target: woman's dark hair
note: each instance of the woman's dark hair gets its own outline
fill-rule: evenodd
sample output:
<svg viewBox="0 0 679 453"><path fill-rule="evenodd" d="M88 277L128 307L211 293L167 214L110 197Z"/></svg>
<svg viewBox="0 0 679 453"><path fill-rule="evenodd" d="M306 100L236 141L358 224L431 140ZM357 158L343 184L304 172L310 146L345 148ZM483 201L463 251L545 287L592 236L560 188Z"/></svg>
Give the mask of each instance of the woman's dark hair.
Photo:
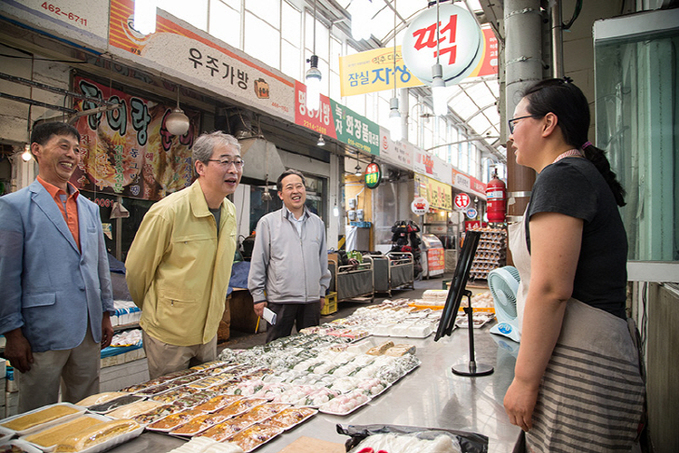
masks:
<svg viewBox="0 0 679 453"><path fill-rule="evenodd" d="M582 149L586 158L592 162L605 179L614 195L617 204L622 207L626 204L624 200L625 192L613 171L604 151L592 145L587 138L590 121L590 112L588 102L582 91L567 78L562 79L549 79L543 80L528 88L523 95L529 102L527 109L530 114L541 118L551 111L558 117L558 125L567 144L577 149Z"/></svg>

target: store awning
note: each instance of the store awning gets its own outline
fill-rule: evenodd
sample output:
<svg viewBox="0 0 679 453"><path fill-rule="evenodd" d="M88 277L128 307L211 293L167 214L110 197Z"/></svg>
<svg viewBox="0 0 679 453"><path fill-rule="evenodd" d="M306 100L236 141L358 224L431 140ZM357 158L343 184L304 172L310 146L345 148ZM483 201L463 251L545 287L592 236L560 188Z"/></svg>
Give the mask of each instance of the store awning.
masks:
<svg viewBox="0 0 679 453"><path fill-rule="evenodd" d="M241 148L241 155L245 163L242 176L262 180L276 180L286 169L274 144L261 138L249 138L240 140Z"/></svg>

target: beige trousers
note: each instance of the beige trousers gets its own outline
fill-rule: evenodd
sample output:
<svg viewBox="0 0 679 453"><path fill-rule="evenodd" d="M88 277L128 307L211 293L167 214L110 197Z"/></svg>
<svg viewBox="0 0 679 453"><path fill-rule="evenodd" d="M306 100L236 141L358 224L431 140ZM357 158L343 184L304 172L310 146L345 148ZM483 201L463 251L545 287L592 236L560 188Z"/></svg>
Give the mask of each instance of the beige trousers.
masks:
<svg viewBox="0 0 679 453"><path fill-rule="evenodd" d="M85 338L79 346L70 350L60 350L41 352L33 352L34 361L31 365L31 369L27 373L22 373L15 370L14 376L19 390L18 405L18 412L22 413L49 404L57 403L59 396L59 390L61 384L61 401L75 403L93 394L99 393L100 360L100 344L94 341L88 324Z"/></svg>
<svg viewBox="0 0 679 453"><path fill-rule="evenodd" d="M217 356L217 335L209 343L189 346L182 346L170 345L152 337L143 330L143 345L148 361L148 366L150 379L154 379L172 372L186 369L207 362L216 360Z"/></svg>

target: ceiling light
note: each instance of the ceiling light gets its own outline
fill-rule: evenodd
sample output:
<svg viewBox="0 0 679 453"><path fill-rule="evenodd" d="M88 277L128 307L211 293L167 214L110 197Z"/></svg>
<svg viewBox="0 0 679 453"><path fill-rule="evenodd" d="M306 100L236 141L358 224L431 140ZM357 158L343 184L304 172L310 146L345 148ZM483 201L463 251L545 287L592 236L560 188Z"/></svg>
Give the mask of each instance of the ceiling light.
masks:
<svg viewBox="0 0 679 453"><path fill-rule="evenodd" d="M322 134L320 134L317 142L317 146L323 146L325 145L325 141Z"/></svg>
<svg viewBox="0 0 679 453"><path fill-rule="evenodd" d="M388 121L391 138L394 141L400 141L402 138L402 131L401 116L399 110L399 105L398 98L394 97L390 101L390 110L389 117Z"/></svg>
<svg viewBox="0 0 679 453"><path fill-rule="evenodd" d="M433 106L434 113L438 116L443 116L447 114L447 108L448 108L446 95L445 84L442 78L442 65L437 63L432 66L432 80L431 87Z"/></svg>
<svg viewBox="0 0 679 453"><path fill-rule="evenodd" d="M155 33L156 29L156 0L134 0L134 10L133 29L143 35Z"/></svg>
<svg viewBox="0 0 679 453"><path fill-rule="evenodd" d="M307 71L305 77L306 89L306 106L308 111L315 111L319 109L320 105L320 93L322 74L318 68L318 56L312 55L309 60L306 61L310 63L310 67Z"/></svg>
<svg viewBox="0 0 679 453"><path fill-rule="evenodd" d="M357 41L370 39L371 35L372 5L371 0L353 0L349 6L348 10L351 16L351 28L352 38Z"/></svg>
<svg viewBox="0 0 679 453"><path fill-rule="evenodd" d="M33 156L30 150L30 144L26 143L24 149L23 153L21 155L22 160L25 162L27 162L31 160Z"/></svg>
<svg viewBox="0 0 679 453"><path fill-rule="evenodd" d="M165 122L166 129L173 135L177 136L181 136L187 133L189 129L190 125L190 121L188 117L184 114L183 110L179 106L179 87L177 87L177 105L175 109L166 117Z"/></svg>

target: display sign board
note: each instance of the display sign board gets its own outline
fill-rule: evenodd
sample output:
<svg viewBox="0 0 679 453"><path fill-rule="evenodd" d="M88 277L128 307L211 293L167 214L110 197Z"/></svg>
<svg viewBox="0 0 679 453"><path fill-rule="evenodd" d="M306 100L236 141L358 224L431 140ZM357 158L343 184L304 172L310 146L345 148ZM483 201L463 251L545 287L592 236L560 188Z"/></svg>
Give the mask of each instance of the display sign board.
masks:
<svg viewBox="0 0 679 453"><path fill-rule="evenodd" d="M394 48L381 48L339 57L340 70L341 96L348 96L393 89L395 81L397 88L401 88L422 86L423 82L412 75L402 60L401 47L397 45L395 54L397 62L394 66Z"/></svg>
<svg viewBox="0 0 679 453"><path fill-rule="evenodd" d="M443 183L450 185L452 185L452 165L446 162L438 157L419 148L414 148L414 154L413 171L425 175Z"/></svg>
<svg viewBox="0 0 679 453"><path fill-rule="evenodd" d="M466 212L466 216L470 219L474 219L476 218L478 214L477 210L473 208L469 208Z"/></svg>
<svg viewBox="0 0 679 453"><path fill-rule="evenodd" d="M486 185L477 179L452 168L452 186L459 190L466 192L471 192L475 195L484 200L486 199Z"/></svg>
<svg viewBox="0 0 679 453"><path fill-rule="evenodd" d="M110 17L109 52L168 75L209 90L293 123L295 116L293 111L295 91L295 84L293 79L276 70L267 67L243 52L198 29L187 25L162 10L162 2L159 2L156 33L148 35L141 35L131 27L134 8L134 0L111 0Z"/></svg>
<svg viewBox="0 0 679 453"><path fill-rule="evenodd" d="M321 94L321 104L318 110L312 111L306 110L306 85L296 81L295 112L295 123L319 133L338 140L344 143L355 147L368 154L379 155L380 151L379 141L380 129L378 125L348 108Z"/></svg>
<svg viewBox="0 0 679 453"><path fill-rule="evenodd" d="M107 41L108 33L109 2L105 1L90 2L71 0L2 0L0 4L0 10L3 16L12 18L22 23L28 24L31 28L44 31L87 47L99 50L105 50Z"/></svg>
<svg viewBox="0 0 679 453"><path fill-rule="evenodd" d="M380 126L380 156L382 160L397 167L410 171L413 169L413 158L415 146L405 140L397 141L392 140L388 129Z"/></svg>
<svg viewBox="0 0 679 453"><path fill-rule="evenodd" d="M419 195L426 198L429 202L432 208L441 209L449 211L452 211L452 192L450 186L420 174L415 174L415 182Z"/></svg>
<svg viewBox="0 0 679 453"><path fill-rule="evenodd" d="M427 250L427 259L428 271L430 275L434 271L443 271L445 268L445 252L443 248L432 248Z"/></svg>
<svg viewBox="0 0 679 453"><path fill-rule="evenodd" d="M200 119L199 113L191 110L184 110L192 125L184 136L174 136L166 130L165 121L174 106L160 104L127 94L81 77L74 77L75 91L88 96L117 103L120 109L80 117L75 125L81 136L82 158L70 181L80 189L152 200L158 200L168 194L190 185L192 181L192 168L191 149L198 130ZM75 106L75 110L88 110L98 106L89 101L79 100Z"/></svg>
<svg viewBox="0 0 679 453"><path fill-rule="evenodd" d="M419 215L423 215L428 212L429 208L429 203L427 199L423 197L415 197L411 205L411 209L414 214Z"/></svg>
<svg viewBox="0 0 679 453"><path fill-rule="evenodd" d="M468 208L471 202L470 197L465 193L460 193L455 196L454 201L455 208L459 210L464 210Z"/></svg>
<svg viewBox="0 0 679 453"><path fill-rule="evenodd" d="M414 75L427 84L432 84L432 66L438 62L443 68L443 80L447 86L458 83L466 77L472 75L483 60L485 46L484 35L472 14L464 8L447 3L439 5L438 8L430 8L422 12L411 22L406 31L402 44L403 58L407 66ZM440 19L437 23L437 13Z"/></svg>
<svg viewBox="0 0 679 453"><path fill-rule="evenodd" d="M369 189L375 189L380 185L382 176L382 172L378 163L372 162L366 168L364 176L364 180L366 185Z"/></svg>

